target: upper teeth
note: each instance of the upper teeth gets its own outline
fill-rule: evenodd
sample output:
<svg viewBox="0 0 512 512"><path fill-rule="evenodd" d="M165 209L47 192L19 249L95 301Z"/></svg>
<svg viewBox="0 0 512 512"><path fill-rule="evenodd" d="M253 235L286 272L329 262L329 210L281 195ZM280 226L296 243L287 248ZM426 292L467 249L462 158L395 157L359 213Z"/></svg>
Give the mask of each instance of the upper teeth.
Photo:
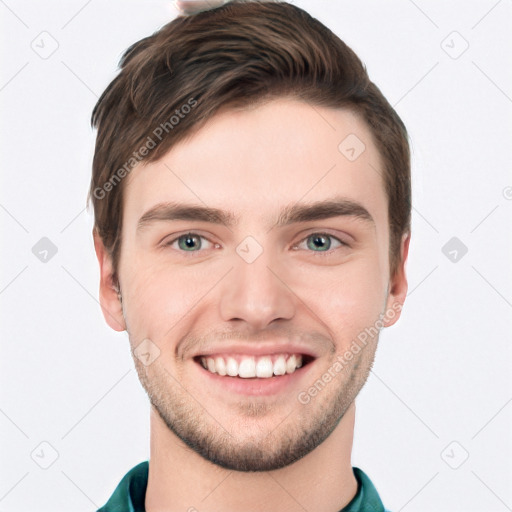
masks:
<svg viewBox="0 0 512 512"><path fill-rule="evenodd" d="M255 357L251 356L223 356L201 357L201 362L203 367L211 372L223 376L227 375L232 377L251 378L257 377L262 378L269 378L276 374L276 376L293 373L296 369L302 367L302 355L294 355L281 354L279 355Z"/></svg>

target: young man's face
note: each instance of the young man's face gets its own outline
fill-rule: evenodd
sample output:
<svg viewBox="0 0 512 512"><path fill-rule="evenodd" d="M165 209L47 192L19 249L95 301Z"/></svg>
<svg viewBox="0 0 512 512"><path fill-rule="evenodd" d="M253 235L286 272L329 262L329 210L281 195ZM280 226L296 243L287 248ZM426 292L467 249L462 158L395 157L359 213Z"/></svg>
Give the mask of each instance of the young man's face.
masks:
<svg viewBox="0 0 512 512"><path fill-rule="evenodd" d="M97 242L97 249L102 268L101 300L107 321L115 330L127 329L139 378L165 425L202 456L222 466L237 470L267 470L281 468L310 453L332 432L364 384L371 369L378 339L374 328L395 323L408 288L403 265L391 280L389 273L389 227L381 161L367 126L351 112L317 107L291 99L281 99L244 111L227 110L217 115L189 139L177 145L159 161L134 170L126 180L119 274L123 311L108 280L111 264ZM251 374L251 364L245 356L287 354L292 353L313 355L314 359L286 376L243 378L210 372L201 365L200 356L232 357ZM142 216L157 205L168 203L221 210L234 219L232 224L194 220L148 220L138 225ZM318 215L313 219L287 222L282 213L303 206L345 199L366 208L368 215ZM274 367L255 358L261 372L282 368L282 361ZM402 259L407 258L408 238L402 242Z"/></svg>

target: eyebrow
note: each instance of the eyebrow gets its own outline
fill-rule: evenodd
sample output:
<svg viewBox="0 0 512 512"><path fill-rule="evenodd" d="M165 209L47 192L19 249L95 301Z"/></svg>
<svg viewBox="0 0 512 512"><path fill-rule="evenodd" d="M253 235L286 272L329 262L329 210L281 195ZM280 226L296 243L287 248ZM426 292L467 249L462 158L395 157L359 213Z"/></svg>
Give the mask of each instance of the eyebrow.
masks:
<svg viewBox="0 0 512 512"><path fill-rule="evenodd" d="M369 212L362 204L342 197L310 203L298 203L287 206L280 213L277 221L273 227L281 227L297 223L319 220L342 216L356 218L375 227L375 221ZM200 205L171 202L165 202L153 206L142 215L138 221L137 232L158 221L169 221L178 220L206 222L231 227L237 224L238 220L232 212Z"/></svg>

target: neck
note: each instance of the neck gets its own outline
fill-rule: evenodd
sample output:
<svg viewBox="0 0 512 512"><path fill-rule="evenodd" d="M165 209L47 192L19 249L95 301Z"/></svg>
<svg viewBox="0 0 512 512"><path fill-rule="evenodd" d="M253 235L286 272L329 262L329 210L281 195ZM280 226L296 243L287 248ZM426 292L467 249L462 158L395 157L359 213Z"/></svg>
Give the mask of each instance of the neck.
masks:
<svg viewBox="0 0 512 512"><path fill-rule="evenodd" d="M357 493L357 482L352 471L351 460L356 403L352 403L335 429L327 439L309 454L289 466L274 471L250 473L231 471L215 465L199 456L170 431L155 410L151 408L151 433L149 471L145 502L146 512L173 512L182 511L219 512L249 510L256 512L265 512L271 509L286 512L302 512L307 509L322 512L337 512L347 505Z"/></svg>

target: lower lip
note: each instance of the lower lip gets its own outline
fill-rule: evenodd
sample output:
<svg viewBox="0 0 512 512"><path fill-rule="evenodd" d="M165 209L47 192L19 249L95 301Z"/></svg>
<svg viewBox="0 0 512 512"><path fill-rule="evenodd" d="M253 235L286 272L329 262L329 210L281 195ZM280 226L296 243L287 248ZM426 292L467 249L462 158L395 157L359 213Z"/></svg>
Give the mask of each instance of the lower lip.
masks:
<svg viewBox="0 0 512 512"><path fill-rule="evenodd" d="M281 393L297 385L302 378L307 374L314 361L311 361L306 365L296 369L293 373L280 376L275 376L268 378L247 378L223 376L211 372L207 370L198 362L194 362L202 374L206 376L213 385L221 386L225 392L237 393L237 394L257 396L269 396Z"/></svg>

